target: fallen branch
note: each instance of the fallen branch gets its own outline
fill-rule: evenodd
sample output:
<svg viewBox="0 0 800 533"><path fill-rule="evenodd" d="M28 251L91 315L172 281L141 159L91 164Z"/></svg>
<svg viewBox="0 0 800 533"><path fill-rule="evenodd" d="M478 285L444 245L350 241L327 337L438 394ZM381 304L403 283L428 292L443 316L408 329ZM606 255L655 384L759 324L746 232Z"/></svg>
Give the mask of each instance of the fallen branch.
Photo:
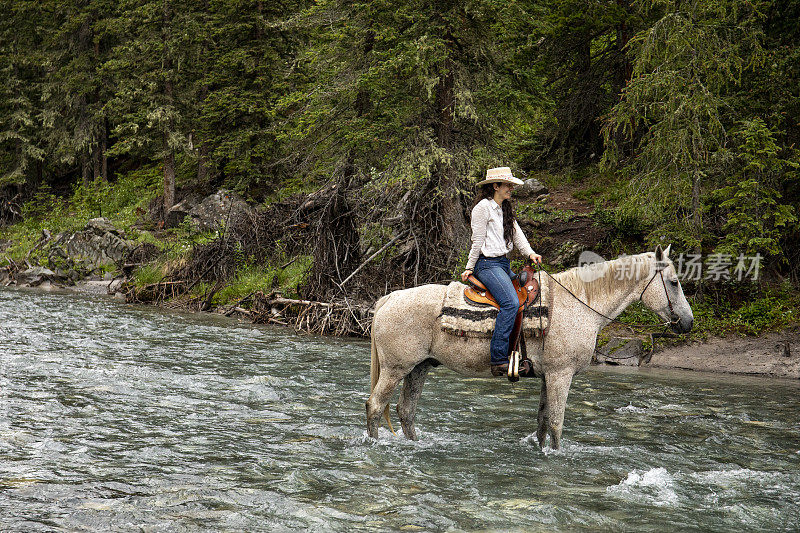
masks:
<svg viewBox="0 0 800 533"><path fill-rule="evenodd" d="M242 298L231 306L228 310L223 313L226 316L230 316L232 313L240 308L241 304L251 298L257 291L253 291Z"/></svg>
<svg viewBox="0 0 800 533"><path fill-rule="evenodd" d="M289 305L319 306L326 307L334 307L334 304L330 303L321 302L306 300L302 300L290 299L282 297L277 297L267 301L268 304Z"/></svg>
<svg viewBox="0 0 800 533"><path fill-rule="evenodd" d="M383 246L377 251L370 256L360 265L346 278L340 283L340 287L342 286L354 276L367 264L393 244L403 236L404 236L404 233L396 236Z"/></svg>
<svg viewBox="0 0 800 533"><path fill-rule="evenodd" d="M297 256L291 259L291 260L279 267L279 270L282 270L286 268L295 262L297 258Z"/></svg>
<svg viewBox="0 0 800 533"><path fill-rule="evenodd" d="M154 288L155 287L173 285L181 284L185 284L187 282L182 280L177 280L179 281L165 281L159 282L152 284L145 285L142 289Z"/></svg>

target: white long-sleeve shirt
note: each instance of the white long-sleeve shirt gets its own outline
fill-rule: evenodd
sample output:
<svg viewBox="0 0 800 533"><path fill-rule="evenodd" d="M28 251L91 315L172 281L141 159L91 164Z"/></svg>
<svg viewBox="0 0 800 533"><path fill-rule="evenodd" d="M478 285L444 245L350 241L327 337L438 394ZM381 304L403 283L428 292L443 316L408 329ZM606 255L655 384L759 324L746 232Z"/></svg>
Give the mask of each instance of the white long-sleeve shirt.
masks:
<svg viewBox="0 0 800 533"><path fill-rule="evenodd" d="M503 215L501 206L492 199L485 198L473 207L471 216L472 243L466 267L467 270L472 270L481 254L488 257L495 257L506 255L516 245L522 254L527 257L534 252L524 235L517 221L514 222L514 229L512 237L513 243L507 246L503 234Z"/></svg>

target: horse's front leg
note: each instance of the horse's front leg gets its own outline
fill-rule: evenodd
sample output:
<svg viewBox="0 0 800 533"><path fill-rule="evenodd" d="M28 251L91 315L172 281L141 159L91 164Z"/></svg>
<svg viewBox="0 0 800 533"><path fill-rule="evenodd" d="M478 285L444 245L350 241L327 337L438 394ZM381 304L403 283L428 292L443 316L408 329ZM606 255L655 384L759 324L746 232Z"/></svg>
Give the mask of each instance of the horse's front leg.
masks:
<svg viewBox="0 0 800 533"><path fill-rule="evenodd" d="M538 442L541 448L544 447L547 431L547 424L548 420L547 413L547 382L544 376L542 379L542 384L539 401L537 437Z"/></svg>
<svg viewBox="0 0 800 533"><path fill-rule="evenodd" d="M560 441L563 425L566 403L569 390L574 373L572 369L557 373L545 373L546 389L546 411L547 429L550 435L550 443L552 449L560 449Z"/></svg>
<svg viewBox="0 0 800 533"><path fill-rule="evenodd" d="M417 403L421 394L426 376L431 366L430 362L424 361L413 368L413 369L404 379L404 385L397 406L397 412L400 419L403 431L407 438L413 440L417 440L414 424Z"/></svg>

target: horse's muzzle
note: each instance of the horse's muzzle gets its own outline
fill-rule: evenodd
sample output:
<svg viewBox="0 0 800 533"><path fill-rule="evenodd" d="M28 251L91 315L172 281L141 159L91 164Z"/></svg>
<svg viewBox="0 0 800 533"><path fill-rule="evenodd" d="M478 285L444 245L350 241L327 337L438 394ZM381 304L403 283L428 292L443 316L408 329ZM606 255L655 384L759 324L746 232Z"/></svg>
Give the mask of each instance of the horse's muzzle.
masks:
<svg viewBox="0 0 800 533"><path fill-rule="evenodd" d="M671 317L670 326L671 330L675 333L682 334L690 332L693 326L693 317L683 318L676 316Z"/></svg>

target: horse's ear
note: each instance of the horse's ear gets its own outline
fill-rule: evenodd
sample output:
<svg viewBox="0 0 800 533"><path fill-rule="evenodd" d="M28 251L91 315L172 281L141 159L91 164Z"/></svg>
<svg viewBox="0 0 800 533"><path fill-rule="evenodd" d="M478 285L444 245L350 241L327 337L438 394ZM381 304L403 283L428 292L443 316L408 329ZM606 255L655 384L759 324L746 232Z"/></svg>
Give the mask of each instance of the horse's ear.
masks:
<svg viewBox="0 0 800 533"><path fill-rule="evenodd" d="M665 259L668 259L671 248L671 243L670 246L669 244L665 250L664 249L663 255Z"/></svg>
<svg viewBox="0 0 800 533"><path fill-rule="evenodd" d="M665 254L660 244L656 246L655 253L655 257L657 261L662 261Z"/></svg>

